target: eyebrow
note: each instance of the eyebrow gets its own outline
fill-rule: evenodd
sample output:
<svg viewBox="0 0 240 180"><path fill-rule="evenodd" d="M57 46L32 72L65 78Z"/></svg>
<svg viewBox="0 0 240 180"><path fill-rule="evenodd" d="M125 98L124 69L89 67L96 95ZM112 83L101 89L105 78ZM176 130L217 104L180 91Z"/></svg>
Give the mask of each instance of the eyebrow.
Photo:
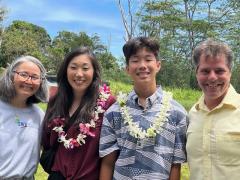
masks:
<svg viewBox="0 0 240 180"><path fill-rule="evenodd" d="M92 63L88 62L85 62L82 64L77 63L73 62L68 65L71 65L80 66L84 66L88 65L88 66Z"/></svg>

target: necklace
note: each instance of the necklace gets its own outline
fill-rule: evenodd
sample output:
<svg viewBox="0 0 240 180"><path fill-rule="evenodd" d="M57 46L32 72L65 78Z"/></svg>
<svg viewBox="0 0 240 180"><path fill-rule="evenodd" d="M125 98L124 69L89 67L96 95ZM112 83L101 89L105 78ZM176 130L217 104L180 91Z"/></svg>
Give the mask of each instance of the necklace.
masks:
<svg viewBox="0 0 240 180"><path fill-rule="evenodd" d="M78 134L76 140L75 138L71 138L67 139L66 137L67 135L63 128L62 122L61 124L60 122L59 126L55 126L52 130L53 130L58 133L58 142L63 143L65 148L68 149L73 149L74 147L78 147L86 143L85 138L88 136L95 137L95 133L90 130L93 129L96 127L96 123L99 118L99 114L102 113L106 112L105 111L104 107L106 106L107 99L109 98L110 94L110 88L104 84L103 86L99 88L100 92L99 93L99 97L98 97L96 105L95 110L92 115L92 120L91 118L90 123L79 123L79 129L80 133ZM64 118L56 117L53 121L55 120L58 121L64 121Z"/></svg>
<svg viewBox="0 0 240 180"><path fill-rule="evenodd" d="M124 122L124 123L128 125L127 127L130 134L131 135L136 138L140 139L149 138L153 138L163 130L162 125L167 121L167 117L171 114L167 113L170 111L170 107L171 107L170 101L172 98L172 93L163 91L162 104L160 111L157 116L155 120L153 120L153 124L146 130L144 130L135 122L133 122L133 120L130 114L126 105L128 95L121 92L119 94L117 97L117 102L119 103L120 107L120 111L122 115Z"/></svg>

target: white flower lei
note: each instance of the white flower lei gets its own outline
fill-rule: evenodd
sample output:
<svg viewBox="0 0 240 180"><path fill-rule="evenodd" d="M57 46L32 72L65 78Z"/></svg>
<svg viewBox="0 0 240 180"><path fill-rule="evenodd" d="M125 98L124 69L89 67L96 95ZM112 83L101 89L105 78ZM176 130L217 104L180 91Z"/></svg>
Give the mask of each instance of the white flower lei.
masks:
<svg viewBox="0 0 240 180"><path fill-rule="evenodd" d="M170 111L170 107L171 107L170 101L172 98L172 93L163 91L162 105L160 111L157 116L153 123L147 130L143 130L136 122L133 122L133 120L131 116L128 111L128 109L126 105L127 99L127 94L125 94L121 92L119 94L117 97L117 102L118 102L120 106L120 110L124 120L125 125L126 124L128 124L128 127L127 125L130 135L131 135L136 138L143 139L147 137L148 138L154 137L161 132L163 128L162 129L163 124L167 121L167 117L171 114L167 113Z"/></svg>
<svg viewBox="0 0 240 180"><path fill-rule="evenodd" d="M97 100L97 105L93 114L93 118L90 121L90 123L80 123L79 126L80 132L77 137L76 139L72 138L66 139L67 134L65 132L63 128L63 125L54 127L53 130L58 133L58 141L63 143L65 148L68 149L73 149L74 147L78 147L84 144L85 144L85 139L87 136L88 135L94 137L95 135L94 133L90 132L90 128L95 128L96 124L96 122L99 118L99 113L103 113L105 112L104 107L106 102L110 95L110 89L108 86L104 85L104 86L100 88L99 98Z"/></svg>

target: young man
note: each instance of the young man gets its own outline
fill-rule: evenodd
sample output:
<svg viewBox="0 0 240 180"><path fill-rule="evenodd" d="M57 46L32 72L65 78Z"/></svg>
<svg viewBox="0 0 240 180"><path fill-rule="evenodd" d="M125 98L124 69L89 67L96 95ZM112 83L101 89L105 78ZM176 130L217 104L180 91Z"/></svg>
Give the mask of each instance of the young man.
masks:
<svg viewBox="0 0 240 180"><path fill-rule="evenodd" d="M126 96L122 95L118 97L118 102L113 105L105 114L101 131L100 146L100 156L103 157L102 162L100 176L100 180L108 180L112 179L121 180L139 179L152 180L179 180L181 164L186 161L185 149L187 124L186 111L182 106L172 99L170 94L163 91L161 87L157 87L156 82L156 75L159 71L161 67L160 61L158 60L159 46L157 42L147 37L139 37L129 41L123 46L123 50L126 60L126 70L132 79L134 87L133 91Z"/></svg>
<svg viewBox="0 0 240 180"><path fill-rule="evenodd" d="M190 122L187 133L187 151L190 170L190 179L193 180L234 180L239 179L240 175L240 96L234 89L230 83L233 56L230 48L226 45L222 43L209 39L201 43L195 48L193 58L196 71L196 75L198 83L203 92L203 96L199 100L192 108L189 114Z"/></svg>

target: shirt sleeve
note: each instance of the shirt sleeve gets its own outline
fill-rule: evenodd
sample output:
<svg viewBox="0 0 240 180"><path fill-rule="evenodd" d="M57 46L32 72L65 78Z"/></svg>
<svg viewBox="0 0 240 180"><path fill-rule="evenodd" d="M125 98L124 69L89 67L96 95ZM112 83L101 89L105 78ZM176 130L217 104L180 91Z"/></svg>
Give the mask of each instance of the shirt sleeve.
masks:
<svg viewBox="0 0 240 180"><path fill-rule="evenodd" d="M181 113L183 112L179 113L177 117L178 119L178 124L176 124L176 131L175 142L173 156L173 164L182 163L186 162L187 158L186 157L186 134L188 123L188 118L186 113Z"/></svg>
<svg viewBox="0 0 240 180"><path fill-rule="evenodd" d="M99 151L99 156L102 157L103 157L111 153L116 150L120 150L119 149L117 141L117 138L116 131L114 127L114 119L113 112L109 111L111 112L106 112L103 118L103 122L101 130L100 140Z"/></svg>

